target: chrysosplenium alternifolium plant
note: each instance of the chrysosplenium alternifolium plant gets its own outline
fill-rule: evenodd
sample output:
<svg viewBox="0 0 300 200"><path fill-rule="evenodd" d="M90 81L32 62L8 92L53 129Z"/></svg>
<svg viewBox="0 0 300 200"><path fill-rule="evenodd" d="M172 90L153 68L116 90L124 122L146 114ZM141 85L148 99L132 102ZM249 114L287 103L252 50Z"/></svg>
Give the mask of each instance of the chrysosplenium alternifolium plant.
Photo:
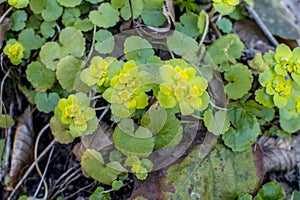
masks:
<svg viewBox="0 0 300 200"><path fill-rule="evenodd" d="M213 0L213 4L217 11L218 10L221 14L225 15L230 14L240 2L240 0Z"/></svg>
<svg viewBox="0 0 300 200"><path fill-rule="evenodd" d="M16 65L20 64L22 59L24 56L24 54L25 48L23 44L13 39L12 39L10 40L9 40L3 50L3 53L8 56L9 59L12 64Z"/></svg>
<svg viewBox="0 0 300 200"><path fill-rule="evenodd" d="M62 124L68 125L69 130L72 137L76 137L87 134L91 134L92 133L96 130L97 126L97 121L95 113L95 110L90 107L89 106L90 102L88 98L85 94L81 93L76 93L78 94L72 94L66 99L64 98L60 99L55 110L55 117L62 122Z"/></svg>
<svg viewBox="0 0 300 200"><path fill-rule="evenodd" d="M259 81L263 87L262 89L256 91L256 100L263 105L270 108L274 107L278 107L280 110L280 123L283 129L289 132L293 132L298 130L300 128L297 122L300 116L300 93L299 95L300 87L300 48L298 47L291 51L289 47L283 44L282 44L277 47L276 52L270 52L265 54L264 57L265 61L269 64L269 69L262 73L259 77Z"/></svg>

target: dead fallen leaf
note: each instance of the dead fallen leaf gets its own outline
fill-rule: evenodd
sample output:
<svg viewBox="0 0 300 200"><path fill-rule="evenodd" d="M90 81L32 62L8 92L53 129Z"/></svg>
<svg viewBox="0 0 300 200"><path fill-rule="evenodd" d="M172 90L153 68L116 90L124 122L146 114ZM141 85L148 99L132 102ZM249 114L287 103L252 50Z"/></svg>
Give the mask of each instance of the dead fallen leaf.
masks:
<svg viewBox="0 0 300 200"><path fill-rule="evenodd" d="M105 123L100 123L97 130L96 130L94 134L90 135L86 135L81 137L81 142L75 145L74 149L73 147L73 152L77 159L78 160L80 161L82 155L86 149L92 149L96 150L100 152L101 151L103 155L102 156L104 155L106 150L110 150L115 147L114 146L112 141L111 136L113 132L112 128Z"/></svg>
<svg viewBox="0 0 300 200"><path fill-rule="evenodd" d="M3 44L3 42L6 38L6 32L9 28L11 24L11 20L9 18L5 18L1 24L0 25L0 49L2 48Z"/></svg>
<svg viewBox="0 0 300 200"><path fill-rule="evenodd" d="M243 19L245 20L240 20L235 23L233 28L237 33L248 49L252 50L256 53L261 52L259 53L264 53L274 49L270 44L268 40L257 24L253 21L248 19Z"/></svg>
<svg viewBox="0 0 300 200"><path fill-rule="evenodd" d="M31 109L28 107L23 114L18 120L19 121L17 127L14 138L12 153L11 163L10 170L10 186L13 187L16 185L19 180L19 178L22 174L24 167L28 164L32 162L33 158L33 143L34 145L33 136L34 136L33 131L32 124Z"/></svg>

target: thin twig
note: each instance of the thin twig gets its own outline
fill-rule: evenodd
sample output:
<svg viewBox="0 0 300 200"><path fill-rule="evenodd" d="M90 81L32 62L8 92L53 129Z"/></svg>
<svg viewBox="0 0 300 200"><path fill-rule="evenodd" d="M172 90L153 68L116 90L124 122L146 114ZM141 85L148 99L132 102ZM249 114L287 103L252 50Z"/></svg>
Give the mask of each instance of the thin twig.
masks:
<svg viewBox="0 0 300 200"><path fill-rule="evenodd" d="M205 27L200 41L199 42L197 54L197 57L200 55L201 49L206 36L207 35L210 22L209 21L209 17L206 13L206 18Z"/></svg>
<svg viewBox="0 0 300 200"><path fill-rule="evenodd" d="M0 100L2 101L3 95L3 91L4 83L6 79L9 75L11 68L9 68L9 69L3 78L1 82L0 96ZM2 105L1 103L0 114L2 114Z"/></svg>
<svg viewBox="0 0 300 200"><path fill-rule="evenodd" d="M51 149L54 144L55 146L56 141L54 140L52 140L52 141L43 151L37 158L38 159L35 159L31 165L27 170L25 174L24 174L22 178L18 183L14 189L11 193L7 200L11 200L16 192L23 183L27 177L31 172L35 166L38 161Z"/></svg>
<svg viewBox="0 0 300 200"><path fill-rule="evenodd" d="M34 154L34 159L36 160L38 152L38 147L39 141L41 137L45 131L46 129L50 127L50 126L49 122L47 125L43 127L43 128L39 133L36 140ZM39 167L38 162L35 163L36 169L39 175L42 179L44 186L45 193L44 196L43 200L44 199L46 199L48 195L48 187L46 181L42 178L43 176L43 175Z"/></svg>
<svg viewBox="0 0 300 200"><path fill-rule="evenodd" d="M13 8L14 7L10 7L9 9L5 11L5 13L1 16L0 21L0 25L2 23L5 18L10 12Z"/></svg>
<svg viewBox="0 0 300 200"><path fill-rule="evenodd" d="M85 60L85 61L81 67L81 68L85 68L85 67L91 58L92 56L93 51L94 53L95 39L96 41L95 34L96 36L97 27L98 26L94 25L93 33L93 37L91 47L88 55L86 59Z"/></svg>
<svg viewBox="0 0 300 200"><path fill-rule="evenodd" d="M264 33L268 39L274 47L277 47L279 44L267 27L258 15L255 10L250 7L251 6L245 5L245 7L249 13L253 18Z"/></svg>
<svg viewBox="0 0 300 200"><path fill-rule="evenodd" d="M13 135L12 137L12 130L13 129L9 128L6 133L5 137L7 138L6 145L6 153L5 151L6 155L5 162L7 169L8 172L10 166L9 163L12 149L11 151L11 148ZM12 116L12 112L14 108L14 103L12 103L11 102L9 110L10 109L9 113L10 111L10 116Z"/></svg>
<svg viewBox="0 0 300 200"><path fill-rule="evenodd" d="M47 161L47 162L42 178L41 176L41 180L39 184L33 197L33 199L35 199L39 191L42 184L43 183L44 183L46 173L48 169L50 161L51 160L54 149L54 146L53 146L50 152L49 157Z"/></svg>

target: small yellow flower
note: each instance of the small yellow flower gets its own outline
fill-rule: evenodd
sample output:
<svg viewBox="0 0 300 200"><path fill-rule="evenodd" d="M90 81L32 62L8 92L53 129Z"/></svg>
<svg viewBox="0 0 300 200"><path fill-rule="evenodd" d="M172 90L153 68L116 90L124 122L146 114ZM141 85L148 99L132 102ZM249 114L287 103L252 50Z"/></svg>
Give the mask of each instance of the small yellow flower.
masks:
<svg viewBox="0 0 300 200"><path fill-rule="evenodd" d="M12 64L17 65L21 63L21 60L24 56L25 47L24 46L22 43L16 41L14 44L8 43L6 45L3 50L4 54L7 55L10 60Z"/></svg>

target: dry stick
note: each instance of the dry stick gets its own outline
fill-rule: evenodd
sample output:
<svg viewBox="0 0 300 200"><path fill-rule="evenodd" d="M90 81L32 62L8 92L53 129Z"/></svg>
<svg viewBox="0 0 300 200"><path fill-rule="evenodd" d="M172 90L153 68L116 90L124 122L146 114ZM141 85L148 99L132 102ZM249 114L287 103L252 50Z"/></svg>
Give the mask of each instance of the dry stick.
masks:
<svg viewBox="0 0 300 200"><path fill-rule="evenodd" d="M14 7L10 7L9 9L5 11L5 13L1 16L0 21L0 25L2 23L4 19L10 12L13 8Z"/></svg>
<svg viewBox="0 0 300 200"><path fill-rule="evenodd" d="M5 168L3 173L3 177L1 177L1 181L2 179L6 174L9 170L10 164L10 157L12 149L11 147L12 143L12 138L13 138L12 134L12 130L10 127L7 131L5 128L6 135L5 135L7 139L6 142L6 153L5 164ZM14 107L14 103L11 103L10 106L10 116L12 116L12 112ZM3 108L5 108L4 106ZM4 154L4 151L3 152Z"/></svg>
<svg viewBox="0 0 300 200"><path fill-rule="evenodd" d="M42 184L43 183L44 183L46 173L49 166L50 160L51 160L54 149L54 146L53 146L50 152L48 160L44 171L43 176L42 176L39 184L37 189L36 190L35 195L34 193L33 199L35 199L39 191ZM42 199L45 199L45 195L44 198Z"/></svg>
<svg viewBox="0 0 300 200"><path fill-rule="evenodd" d="M34 149L34 159L36 160L38 152L38 144L40 140L41 136L42 136L46 129L50 127L50 126L49 122L47 125L43 127L43 128L39 133L37 137ZM43 178L43 175L39 167L38 162L35 163L36 169L43 182L44 186L44 187L45 192L44 197L43 199L47 199L45 197L49 196L48 195L48 187L46 182Z"/></svg>
<svg viewBox="0 0 300 200"><path fill-rule="evenodd" d="M22 178L18 183L14 189L11 193L7 200L11 200L13 196L22 184L27 177L31 172L35 166L38 161L49 151L56 142L57 141L53 140L52 141L43 151L37 158L37 159L33 161L33 162L26 172L23 176Z"/></svg>
<svg viewBox="0 0 300 200"><path fill-rule="evenodd" d="M91 46L90 51L87 57L83 63L81 67L81 69L85 68L90 59L91 59L93 51L94 51L95 42L96 38L95 37L97 29L96 27L98 26L94 25L93 32L93 37Z"/></svg>
<svg viewBox="0 0 300 200"><path fill-rule="evenodd" d="M258 25L264 33L273 46L277 47L279 44L275 38L274 38L272 34L264 23L260 18L256 12L256 11L251 8L250 6L246 5L245 6L245 7L249 13L253 18Z"/></svg>

